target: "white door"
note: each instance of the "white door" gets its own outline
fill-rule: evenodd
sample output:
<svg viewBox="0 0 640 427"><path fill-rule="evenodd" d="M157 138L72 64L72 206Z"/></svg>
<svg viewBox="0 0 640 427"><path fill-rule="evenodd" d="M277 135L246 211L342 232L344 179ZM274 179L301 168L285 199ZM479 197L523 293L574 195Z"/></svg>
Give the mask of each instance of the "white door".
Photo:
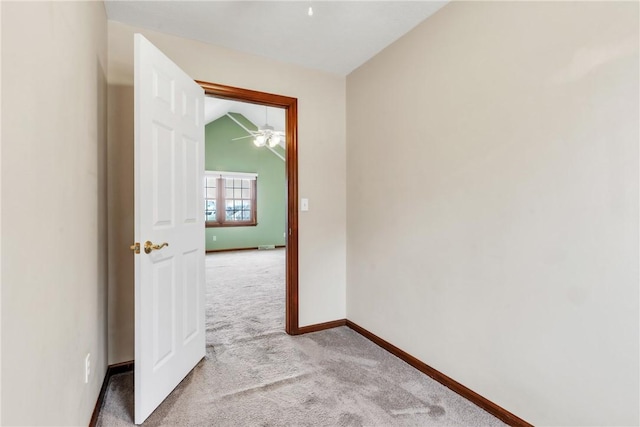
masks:
<svg viewBox="0 0 640 427"><path fill-rule="evenodd" d="M204 200L202 196L204 161L203 89L167 57L140 34L135 34L135 73L134 82L135 106L135 241L140 243L140 253L135 256L135 423L140 425L205 355L204 272ZM157 247L146 254L144 243L148 241Z"/></svg>

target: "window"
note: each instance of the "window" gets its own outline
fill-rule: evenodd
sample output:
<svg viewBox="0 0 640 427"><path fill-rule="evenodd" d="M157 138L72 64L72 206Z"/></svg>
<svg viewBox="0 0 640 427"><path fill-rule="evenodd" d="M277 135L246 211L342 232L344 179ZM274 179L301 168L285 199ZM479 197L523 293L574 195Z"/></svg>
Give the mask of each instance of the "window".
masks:
<svg viewBox="0 0 640 427"><path fill-rule="evenodd" d="M204 186L205 208L205 227L246 226L257 226L256 203L257 174L206 171Z"/></svg>

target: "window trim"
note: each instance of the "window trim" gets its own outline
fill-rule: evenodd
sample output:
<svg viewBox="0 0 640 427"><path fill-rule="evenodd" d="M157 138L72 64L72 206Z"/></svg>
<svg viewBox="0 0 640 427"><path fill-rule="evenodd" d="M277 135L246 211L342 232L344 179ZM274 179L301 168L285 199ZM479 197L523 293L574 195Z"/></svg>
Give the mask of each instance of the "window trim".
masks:
<svg viewBox="0 0 640 427"><path fill-rule="evenodd" d="M239 172L211 171L206 170L204 176L206 184L206 178L216 177L217 181L217 195L216 199L217 221L205 221L205 228L236 227L257 226L257 179L258 173ZM225 221L225 215L226 209L224 208L226 199L224 193L225 189L224 182L225 179L247 179L251 181L251 215L252 219L248 221ZM207 199L205 194L205 205Z"/></svg>

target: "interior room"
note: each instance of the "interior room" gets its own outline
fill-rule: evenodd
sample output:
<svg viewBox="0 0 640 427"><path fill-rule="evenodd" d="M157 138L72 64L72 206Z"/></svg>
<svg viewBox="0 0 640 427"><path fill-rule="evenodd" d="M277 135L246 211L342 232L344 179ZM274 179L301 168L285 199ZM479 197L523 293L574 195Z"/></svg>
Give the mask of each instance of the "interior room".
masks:
<svg viewBox="0 0 640 427"><path fill-rule="evenodd" d="M192 2L84 1L0 2L1 90L0 229L0 425L95 425L111 406L109 391L129 380L123 411L114 425L178 423L177 403L196 408L202 398L217 410L187 421L204 424L228 410L248 425L306 422L329 425L494 425L632 426L640 424L639 160L640 122L640 5L636 2L505 2L456 0L436 2ZM206 309L234 318L220 306L207 305L205 272L252 287L269 282L260 272L276 269L285 292L281 318L243 320L233 336L205 325ZM268 171L222 164L204 153L206 128L252 148L258 159L285 166L278 178L284 210L259 236L230 237L233 226L205 226L230 221L262 223L261 186ZM255 269L225 276L224 270L236 262L217 249L261 248L245 252L286 259L278 268L250 260ZM193 134L177 134L148 105L161 106ZM205 126L205 95L225 100L215 119ZM171 370L177 343L192 350L180 373ZM140 211L156 212L152 238L142 232ZM227 100L254 103L256 114L228 109ZM189 231L174 239L161 234L176 224ZM226 354L244 362L226 371ZM154 386L146 380L165 370L168 374ZM271 148L265 130L281 132ZM253 328L260 339L239 344ZM164 141L171 141L172 162L163 153ZM142 287L148 277L158 287Z"/></svg>
<svg viewBox="0 0 640 427"><path fill-rule="evenodd" d="M235 249L271 249L285 246L286 208L285 164L285 115L282 109L206 96L204 107L205 135L205 174L208 178L205 186L207 209L205 224L206 252L210 252ZM221 177L248 179L249 188L255 180L256 188L255 200L251 200L251 188L240 190L243 194L235 194L243 197L244 212L229 211L225 218L217 219L214 212L217 196L215 174ZM221 196L234 196L230 187ZM250 225L234 226L246 222ZM227 183L228 188L234 183Z"/></svg>

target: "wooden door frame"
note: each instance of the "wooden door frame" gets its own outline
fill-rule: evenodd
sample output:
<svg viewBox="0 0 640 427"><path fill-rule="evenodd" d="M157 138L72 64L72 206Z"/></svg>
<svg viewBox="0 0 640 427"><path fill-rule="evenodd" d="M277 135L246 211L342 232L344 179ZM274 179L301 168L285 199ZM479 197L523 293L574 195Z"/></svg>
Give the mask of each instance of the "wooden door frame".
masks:
<svg viewBox="0 0 640 427"><path fill-rule="evenodd" d="M286 295L285 332L291 335L299 335L298 294L298 175L297 128L297 98L284 96L196 80L199 85L204 89L205 94L221 98L274 107L283 108L286 112L286 145L285 162L287 189L287 218L288 234L286 240Z"/></svg>

